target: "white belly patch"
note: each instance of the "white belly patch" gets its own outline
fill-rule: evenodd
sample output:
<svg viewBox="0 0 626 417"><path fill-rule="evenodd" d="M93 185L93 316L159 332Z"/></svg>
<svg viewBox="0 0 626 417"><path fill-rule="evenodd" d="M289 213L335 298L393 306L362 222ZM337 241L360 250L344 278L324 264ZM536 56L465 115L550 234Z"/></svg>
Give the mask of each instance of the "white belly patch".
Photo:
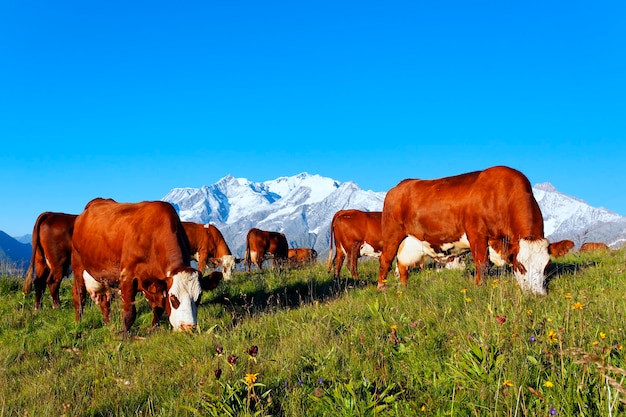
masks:
<svg viewBox="0 0 626 417"><path fill-rule="evenodd" d="M364 242L360 249L359 255L362 256L366 256L371 257L378 258L382 255L380 251L375 251L373 247L368 243Z"/></svg>
<svg viewBox="0 0 626 417"><path fill-rule="evenodd" d="M469 242L465 234L456 242L452 242L441 245L442 252L436 252L428 242L422 241L411 235L407 236L400 244L397 255L397 262L403 265L412 266L423 262L427 256L435 260L440 262L444 262L449 258L463 254L469 251L470 247Z"/></svg>
<svg viewBox="0 0 626 417"><path fill-rule="evenodd" d="M83 277L87 291L89 292L91 299L95 299L96 295L102 293L106 292L105 286L101 283L96 280L85 270L83 273Z"/></svg>

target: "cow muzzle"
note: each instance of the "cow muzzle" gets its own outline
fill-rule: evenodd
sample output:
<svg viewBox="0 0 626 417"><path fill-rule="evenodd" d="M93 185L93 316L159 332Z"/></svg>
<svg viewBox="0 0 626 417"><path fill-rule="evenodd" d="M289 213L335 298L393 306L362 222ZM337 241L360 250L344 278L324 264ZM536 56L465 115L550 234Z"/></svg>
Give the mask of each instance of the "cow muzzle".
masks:
<svg viewBox="0 0 626 417"><path fill-rule="evenodd" d="M191 333L195 331L197 327L196 325L188 323L181 323L178 329L176 330L187 333Z"/></svg>

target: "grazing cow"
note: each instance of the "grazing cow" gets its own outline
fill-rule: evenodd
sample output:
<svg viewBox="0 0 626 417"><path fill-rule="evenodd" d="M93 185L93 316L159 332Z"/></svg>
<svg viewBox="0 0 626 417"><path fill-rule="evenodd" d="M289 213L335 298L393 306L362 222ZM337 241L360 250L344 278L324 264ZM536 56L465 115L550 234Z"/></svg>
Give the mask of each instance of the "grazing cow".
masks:
<svg viewBox="0 0 626 417"><path fill-rule="evenodd" d="M204 225L192 222L182 222L189 241L191 259L198 261L198 269L204 273L208 261L216 268L221 266L224 278L226 280L230 279L233 271L237 263L241 261L232 254L221 232L213 225Z"/></svg>
<svg viewBox="0 0 626 417"><path fill-rule="evenodd" d="M157 324L160 314L165 311L174 330L191 330L197 325L197 306L203 289L214 289L222 278L221 272L204 278L199 271L191 267L187 236L176 212L170 203L159 201L132 203L119 203L113 200L99 198L89 202L83 212L76 218L73 237L72 266L74 273L73 298L77 322L82 315L87 291L95 302L99 303L105 322L109 322L111 289L118 287L121 294L123 312L122 316L124 335L128 333L136 318L135 295L141 290L153 309L153 325Z"/></svg>
<svg viewBox="0 0 626 417"><path fill-rule="evenodd" d="M281 267L288 261L288 245L286 237L283 233L261 230L257 228L253 228L248 231L246 239L246 247L245 256L248 272L251 268L251 264L255 264L260 269L262 269L262 264L267 255L273 256L273 267Z"/></svg>
<svg viewBox="0 0 626 417"><path fill-rule="evenodd" d="M289 248L288 251L288 255L289 265L293 267L303 266L308 265L314 263L317 259L317 251L311 248Z"/></svg>
<svg viewBox="0 0 626 417"><path fill-rule="evenodd" d="M52 308L60 308L59 290L63 277L69 277L71 273L72 236L76 215L53 212L44 212L39 215L34 226L32 236L32 255L23 287L24 294L29 294L34 286L35 290L35 298L34 309L39 310L42 305L42 298L47 284L52 300Z"/></svg>
<svg viewBox="0 0 626 417"><path fill-rule="evenodd" d="M585 243L580 247L579 252L586 252L599 251L610 250L609 246L607 244L600 242L589 242Z"/></svg>
<svg viewBox="0 0 626 417"><path fill-rule="evenodd" d="M357 261L360 256L379 257L382 251L381 212L367 212L353 209L336 211L331 222L330 233L330 248L328 260L328 271L330 272L334 262L334 278L339 279L341 267L347 255L348 258L348 265L353 279L358 280L358 274ZM333 241L335 246L334 257L333 256Z"/></svg>
<svg viewBox="0 0 626 417"><path fill-rule="evenodd" d="M384 202L382 218L383 247L380 263L378 289L384 289L393 258L397 256L401 282L405 287L408 282L408 266L425 256L443 260L471 251L475 264L475 283L480 284L489 266L489 259L500 259L511 266L521 288L536 294L546 294L545 281L545 270L550 261L550 255L561 256L571 249L571 241L563 241L550 244L544 235L542 214L532 192L530 182L521 172L504 166L496 166L488 169L445 178L430 180L405 179L388 192ZM402 251L398 250L402 241L406 242Z"/></svg>

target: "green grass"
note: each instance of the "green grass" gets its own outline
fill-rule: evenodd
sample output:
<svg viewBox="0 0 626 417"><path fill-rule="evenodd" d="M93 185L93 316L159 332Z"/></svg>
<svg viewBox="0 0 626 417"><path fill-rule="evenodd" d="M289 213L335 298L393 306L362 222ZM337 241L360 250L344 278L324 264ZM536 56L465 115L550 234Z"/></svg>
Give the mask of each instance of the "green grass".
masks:
<svg viewBox="0 0 626 417"><path fill-rule="evenodd" d="M361 260L359 266L362 282L352 282L344 266L342 283L336 284L323 265L288 272L236 273L233 279L203 297L199 313L199 332L190 335L170 332L166 317L156 330L148 330L152 315L144 298L138 296L138 317L129 339L122 339L119 300L114 300L111 325L103 325L99 308L88 301L82 321L75 323L70 280L63 281L61 296L62 308L53 311L47 292L42 311L33 312L33 296L24 297L20 278L0 277L0 417L29 415L110 416L272 415L277 416L543 416L588 416L625 415L625 373L626 250L600 254L570 254L555 263L547 297L521 294L511 274L498 270L480 286L474 286L471 271L438 271L431 269L411 273L408 288L400 288L392 274L387 292L376 291L378 262Z"/></svg>

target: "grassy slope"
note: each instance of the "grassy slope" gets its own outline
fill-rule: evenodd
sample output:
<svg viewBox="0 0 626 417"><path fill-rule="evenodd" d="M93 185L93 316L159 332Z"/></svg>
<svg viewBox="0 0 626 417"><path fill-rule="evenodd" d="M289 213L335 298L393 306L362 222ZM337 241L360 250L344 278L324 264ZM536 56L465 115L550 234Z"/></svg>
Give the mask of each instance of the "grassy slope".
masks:
<svg viewBox="0 0 626 417"><path fill-rule="evenodd" d="M119 304L113 305L113 324L104 327L98 308L89 302L82 322L74 323L70 280L62 285L62 309L52 311L47 293L43 311L32 312L33 298L22 296L20 279L0 277L0 416L35 415L139 415L143 416L200 415L415 415L551 415L617 415L622 412L625 334L623 320L626 290L626 250L602 254L571 254L558 261L548 297L522 295L510 273L493 274L482 287L473 286L470 271L437 271L429 269L411 275L409 289L393 286L381 294L375 289L378 262L360 262L360 273L368 282L335 285L322 265L286 273L237 273L234 278L203 298L199 314L200 331L192 335L171 333L165 319L161 328L148 332L151 314L143 297L138 297L139 314L132 339L122 341ZM244 381L247 374L256 376L256 383ZM249 355L251 346L258 346L258 355Z"/></svg>

